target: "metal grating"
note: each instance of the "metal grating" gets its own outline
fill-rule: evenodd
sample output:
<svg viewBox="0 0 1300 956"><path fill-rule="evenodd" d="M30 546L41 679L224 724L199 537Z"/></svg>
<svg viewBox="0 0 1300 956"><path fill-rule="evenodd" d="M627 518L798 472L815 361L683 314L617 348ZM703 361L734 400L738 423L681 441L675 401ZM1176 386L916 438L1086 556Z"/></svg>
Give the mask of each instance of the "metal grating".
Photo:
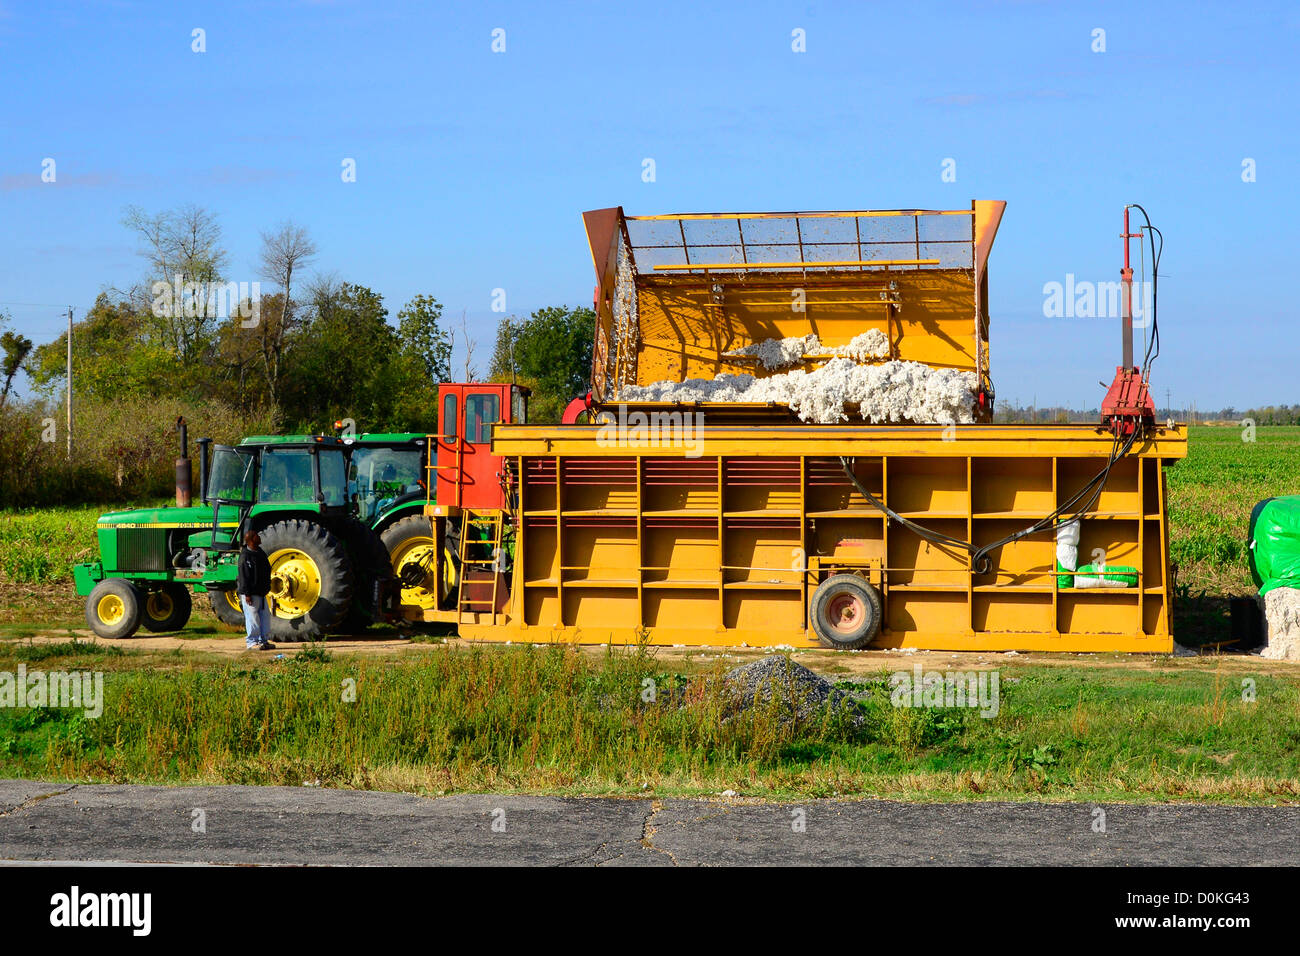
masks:
<svg viewBox="0 0 1300 956"><path fill-rule="evenodd" d="M625 217L633 268L637 275L655 274L749 272L852 272L935 269L973 269L975 252L973 210L905 210L882 212L727 214Z"/></svg>

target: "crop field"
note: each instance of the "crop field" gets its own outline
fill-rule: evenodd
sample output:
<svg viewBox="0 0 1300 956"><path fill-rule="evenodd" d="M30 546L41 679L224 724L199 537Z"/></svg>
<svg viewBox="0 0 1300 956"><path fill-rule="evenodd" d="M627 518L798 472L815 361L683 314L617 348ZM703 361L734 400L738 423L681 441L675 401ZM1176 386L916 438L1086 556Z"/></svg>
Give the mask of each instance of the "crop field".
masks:
<svg viewBox="0 0 1300 956"><path fill-rule="evenodd" d="M1253 437L1237 426L1200 426L1191 428L1188 457L1167 471L1171 559L1175 566L1175 634L1178 641L1189 646L1227 639L1229 597L1256 593L1247 562L1247 532L1250 513L1257 501L1273 496L1300 494L1300 426L1259 426Z"/></svg>

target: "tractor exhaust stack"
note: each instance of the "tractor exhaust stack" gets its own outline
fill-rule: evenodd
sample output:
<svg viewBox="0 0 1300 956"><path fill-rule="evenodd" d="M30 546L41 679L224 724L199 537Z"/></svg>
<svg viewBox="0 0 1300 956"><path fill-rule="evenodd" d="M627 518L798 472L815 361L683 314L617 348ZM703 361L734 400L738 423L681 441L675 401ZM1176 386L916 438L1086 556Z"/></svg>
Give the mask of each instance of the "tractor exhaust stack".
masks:
<svg viewBox="0 0 1300 956"><path fill-rule="evenodd" d="M178 417L176 425L179 437L179 443L180 455L175 463L175 498L177 507L189 507L191 503L192 472L188 449L188 431L186 422L183 417Z"/></svg>
<svg viewBox="0 0 1300 956"><path fill-rule="evenodd" d="M206 504L208 500L208 477L210 454L210 447L214 441L210 438L200 438L195 442L199 447L199 474L200 500Z"/></svg>

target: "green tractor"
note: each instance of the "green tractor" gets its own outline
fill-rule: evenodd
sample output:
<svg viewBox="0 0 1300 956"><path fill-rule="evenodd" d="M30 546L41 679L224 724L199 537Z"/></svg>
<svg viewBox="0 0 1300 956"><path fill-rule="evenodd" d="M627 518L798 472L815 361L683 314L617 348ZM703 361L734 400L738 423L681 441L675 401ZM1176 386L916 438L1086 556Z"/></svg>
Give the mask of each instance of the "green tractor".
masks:
<svg viewBox="0 0 1300 956"><path fill-rule="evenodd" d="M307 435L250 437L231 447L200 440L200 490L198 503L190 504L187 442L180 422L182 455L177 464L177 506L108 513L97 521L101 560L73 567L77 593L86 596L86 617L94 633L107 638L127 638L141 626L158 633L182 628L192 612L191 587L206 594L219 620L240 628L244 618L234 591L238 555L245 531L257 530L272 567L272 639L290 641L314 639L335 630L359 630L376 621L398 619L402 597L439 601L443 596L423 596L422 545L433 538L424 514L427 436L403 433L341 437ZM389 556L390 540L397 549L398 562Z"/></svg>

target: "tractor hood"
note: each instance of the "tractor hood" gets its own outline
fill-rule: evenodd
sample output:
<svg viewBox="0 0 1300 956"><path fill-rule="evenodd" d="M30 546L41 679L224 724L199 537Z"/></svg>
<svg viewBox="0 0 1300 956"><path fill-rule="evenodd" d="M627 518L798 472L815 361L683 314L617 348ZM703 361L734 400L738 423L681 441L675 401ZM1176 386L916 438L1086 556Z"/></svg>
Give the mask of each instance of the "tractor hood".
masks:
<svg viewBox="0 0 1300 956"><path fill-rule="evenodd" d="M130 528L161 528L210 527L212 522L212 508L205 506L194 506L190 507L165 507L119 511L102 514L97 520L97 527ZM235 523L232 517L231 526Z"/></svg>

